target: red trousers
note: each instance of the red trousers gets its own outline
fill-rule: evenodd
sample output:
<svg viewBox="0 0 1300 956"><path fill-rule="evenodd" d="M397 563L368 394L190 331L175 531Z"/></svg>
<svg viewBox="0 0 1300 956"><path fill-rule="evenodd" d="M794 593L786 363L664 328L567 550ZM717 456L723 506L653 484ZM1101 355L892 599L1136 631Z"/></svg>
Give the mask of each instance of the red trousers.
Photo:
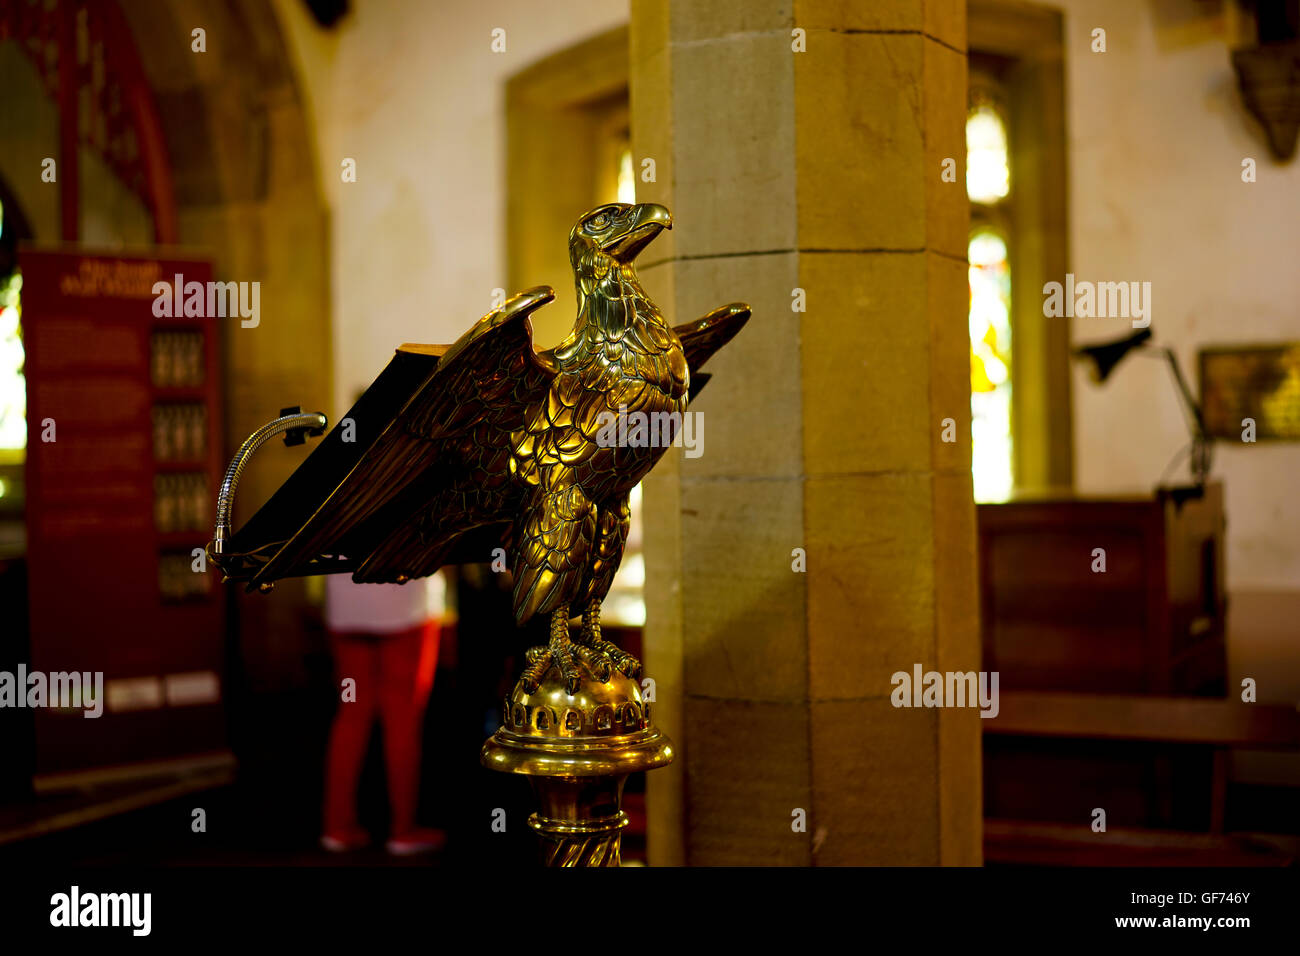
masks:
<svg viewBox="0 0 1300 956"><path fill-rule="evenodd" d="M391 816L391 836L400 837L414 828L419 781L422 727L426 703L433 684L438 648L438 623L433 622L389 635L330 633L339 688L347 677L355 680L355 701L341 701L332 726L326 765L324 832L339 834L357 827L357 793L359 777L373 723L377 718L381 724Z"/></svg>

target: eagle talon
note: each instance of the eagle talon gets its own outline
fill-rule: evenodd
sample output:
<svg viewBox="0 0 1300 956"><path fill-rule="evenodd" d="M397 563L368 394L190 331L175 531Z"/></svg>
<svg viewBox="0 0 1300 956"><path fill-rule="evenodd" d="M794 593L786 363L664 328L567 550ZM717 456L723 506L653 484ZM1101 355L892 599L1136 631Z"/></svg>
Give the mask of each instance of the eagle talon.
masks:
<svg viewBox="0 0 1300 956"><path fill-rule="evenodd" d="M563 655L557 663L561 671L561 675L565 680L566 690L570 696L575 695L579 690L581 683L581 676L573 660L572 651Z"/></svg>
<svg viewBox="0 0 1300 956"><path fill-rule="evenodd" d="M634 679L639 676L641 669L641 663L634 657L609 642L601 642L606 645L606 653L617 670L627 678Z"/></svg>
<svg viewBox="0 0 1300 956"><path fill-rule="evenodd" d="M594 603L589 606L584 614L581 635L578 642L581 654L584 649L604 665L605 677L596 676L603 682L608 680L611 675L608 668L616 670L625 677L633 679L639 675L641 666L639 661L613 643L603 639L599 619L599 604Z"/></svg>
<svg viewBox="0 0 1300 956"><path fill-rule="evenodd" d="M608 681L612 675L612 664L610 660L589 647L579 643L574 649L576 656L585 664L588 670L597 681L604 683Z"/></svg>
<svg viewBox="0 0 1300 956"><path fill-rule="evenodd" d="M528 693L535 693L540 686L541 680L544 675L546 669L549 669L549 661L546 661L543 667L533 666L528 667L520 676L519 683Z"/></svg>
<svg viewBox="0 0 1300 956"><path fill-rule="evenodd" d="M590 648L598 658L627 678L632 679L636 678L640 673L641 665L637 659L611 642L600 639L589 642L585 642L585 646Z"/></svg>
<svg viewBox="0 0 1300 956"><path fill-rule="evenodd" d="M622 669L623 676L634 680L639 678L641 673L642 667L641 662L630 655L624 654L625 665Z"/></svg>
<svg viewBox="0 0 1300 956"><path fill-rule="evenodd" d="M519 682L528 693L535 693L553 666L558 668L570 695L576 694L581 684L581 676L575 661L574 649L570 647L559 648L551 647L536 647L528 650L526 654L529 664L520 675Z"/></svg>
<svg viewBox="0 0 1300 956"><path fill-rule="evenodd" d="M568 630L568 606L562 606L554 611L551 618L549 642L547 646L530 648L524 653L528 663L518 681L528 693L536 692L552 667L558 668L570 695L576 694L581 684L581 676L578 666L578 659L584 659L570 640Z"/></svg>

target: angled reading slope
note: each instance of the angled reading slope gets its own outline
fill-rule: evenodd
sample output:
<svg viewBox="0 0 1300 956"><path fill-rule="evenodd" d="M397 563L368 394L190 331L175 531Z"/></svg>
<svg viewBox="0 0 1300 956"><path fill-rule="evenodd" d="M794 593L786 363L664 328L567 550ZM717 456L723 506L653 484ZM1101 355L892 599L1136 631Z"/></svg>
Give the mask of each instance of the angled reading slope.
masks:
<svg viewBox="0 0 1300 956"><path fill-rule="evenodd" d="M230 539L227 546L228 556L255 555L268 558L300 529L354 468L383 431L434 372L447 346L402 346L381 373L277 491L261 507ZM226 571L231 580L246 580L257 567L241 568L233 566ZM306 574L348 570L348 566L304 568L297 573ZM350 421L351 427L346 429L353 441L344 441L344 421Z"/></svg>

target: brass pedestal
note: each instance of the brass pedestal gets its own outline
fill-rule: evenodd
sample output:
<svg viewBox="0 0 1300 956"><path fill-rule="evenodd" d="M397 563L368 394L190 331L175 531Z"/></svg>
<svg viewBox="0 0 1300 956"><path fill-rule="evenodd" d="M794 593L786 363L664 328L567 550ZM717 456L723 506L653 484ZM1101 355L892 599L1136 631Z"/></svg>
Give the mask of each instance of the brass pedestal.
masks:
<svg viewBox="0 0 1300 956"><path fill-rule="evenodd" d="M619 866L621 833L629 821L621 806L624 783L630 773L668 765L674 756L671 740L654 728L650 715L651 704L643 701L637 683L615 672L610 680L601 684L587 674L576 695L569 695L558 668L552 667L535 692L529 693L519 683L504 705L503 726L484 743L480 762L488 768L527 776L540 803L540 811L531 815L528 824L539 836L546 866Z"/></svg>

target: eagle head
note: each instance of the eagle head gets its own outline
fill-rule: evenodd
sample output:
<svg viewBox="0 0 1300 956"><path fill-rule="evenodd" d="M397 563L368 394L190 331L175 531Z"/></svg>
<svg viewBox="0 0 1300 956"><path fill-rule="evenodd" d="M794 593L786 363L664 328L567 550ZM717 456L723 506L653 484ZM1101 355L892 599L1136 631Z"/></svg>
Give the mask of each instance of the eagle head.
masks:
<svg viewBox="0 0 1300 956"><path fill-rule="evenodd" d="M633 263L637 255L665 228L671 228L672 218L667 208L655 203L632 204L613 203L600 206L583 215L572 230L569 239L570 256L577 286L580 306L600 283L634 278Z"/></svg>

